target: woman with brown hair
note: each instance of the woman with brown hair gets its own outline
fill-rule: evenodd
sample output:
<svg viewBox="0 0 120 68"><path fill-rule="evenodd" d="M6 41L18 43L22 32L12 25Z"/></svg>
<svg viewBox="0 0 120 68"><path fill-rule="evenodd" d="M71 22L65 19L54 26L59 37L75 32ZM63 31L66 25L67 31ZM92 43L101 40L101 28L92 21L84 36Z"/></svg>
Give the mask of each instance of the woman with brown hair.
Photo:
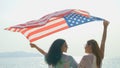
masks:
<svg viewBox="0 0 120 68"><path fill-rule="evenodd" d="M93 39L87 41L85 48L85 53L87 53L87 55L83 56L83 57L78 66L78 68L101 68L102 61L104 57L104 52L106 39L107 31L107 27L109 23L108 21L104 20L103 25L104 26L102 39L101 42L100 49L97 42Z"/></svg>

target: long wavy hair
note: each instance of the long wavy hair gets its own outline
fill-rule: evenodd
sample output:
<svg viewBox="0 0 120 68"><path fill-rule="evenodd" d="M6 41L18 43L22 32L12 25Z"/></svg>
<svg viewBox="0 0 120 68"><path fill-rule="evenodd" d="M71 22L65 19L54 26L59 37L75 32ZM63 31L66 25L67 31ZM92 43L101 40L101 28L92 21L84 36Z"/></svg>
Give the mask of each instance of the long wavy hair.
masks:
<svg viewBox="0 0 120 68"><path fill-rule="evenodd" d="M102 60L101 57L101 56L100 52L101 54L100 49L97 42L93 39L89 40L87 42L88 45L91 45L92 49L92 53L96 56L96 61L98 68L100 68Z"/></svg>
<svg viewBox="0 0 120 68"><path fill-rule="evenodd" d="M55 66L60 60L62 56L62 50L61 50L63 45L65 42L65 40L63 39L56 39L52 44L46 56L45 55L45 59L48 65L50 65Z"/></svg>

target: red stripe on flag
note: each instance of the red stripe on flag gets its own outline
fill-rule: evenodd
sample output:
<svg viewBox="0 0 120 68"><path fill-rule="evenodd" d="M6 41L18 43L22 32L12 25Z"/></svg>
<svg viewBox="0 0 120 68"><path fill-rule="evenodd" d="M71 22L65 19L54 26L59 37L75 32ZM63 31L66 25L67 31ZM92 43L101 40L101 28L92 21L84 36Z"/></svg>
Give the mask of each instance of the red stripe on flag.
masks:
<svg viewBox="0 0 120 68"><path fill-rule="evenodd" d="M75 9L74 11L78 14L80 14L84 16L89 17L90 16L89 13L83 10L81 10Z"/></svg>
<svg viewBox="0 0 120 68"><path fill-rule="evenodd" d="M6 28L6 30L12 30L11 26L10 28Z"/></svg>
<svg viewBox="0 0 120 68"><path fill-rule="evenodd" d="M64 19L63 21L61 21L57 23L44 27L31 32L25 37L28 38L32 35L33 35L37 33L39 33L46 30L53 28L62 24L66 23Z"/></svg>
<svg viewBox="0 0 120 68"><path fill-rule="evenodd" d="M20 32L23 34L27 31L33 29L31 28L23 28Z"/></svg>
<svg viewBox="0 0 120 68"><path fill-rule="evenodd" d="M49 22L62 18L60 17L53 17L49 19L48 22Z"/></svg>
<svg viewBox="0 0 120 68"><path fill-rule="evenodd" d="M18 31L22 33L23 34L27 32L25 31L28 31L34 28L35 27L30 27L32 28L24 28L20 31ZM51 23L50 22L61 18L57 17L53 18L55 19L48 20L50 21L45 24ZM41 25L40 27L42 27ZM43 24L43 26L44 26L44 25ZM24 29L24 30L23 31L23 29Z"/></svg>
<svg viewBox="0 0 120 68"><path fill-rule="evenodd" d="M23 29L20 29L16 32L19 32Z"/></svg>
<svg viewBox="0 0 120 68"><path fill-rule="evenodd" d="M13 30L15 31L13 32L17 32L17 28Z"/></svg>
<svg viewBox="0 0 120 68"><path fill-rule="evenodd" d="M48 33L41 36L35 37L37 38L30 39L30 42L33 42L44 37L52 34L60 31L66 29L70 27L66 26L64 27L63 27L54 31Z"/></svg>

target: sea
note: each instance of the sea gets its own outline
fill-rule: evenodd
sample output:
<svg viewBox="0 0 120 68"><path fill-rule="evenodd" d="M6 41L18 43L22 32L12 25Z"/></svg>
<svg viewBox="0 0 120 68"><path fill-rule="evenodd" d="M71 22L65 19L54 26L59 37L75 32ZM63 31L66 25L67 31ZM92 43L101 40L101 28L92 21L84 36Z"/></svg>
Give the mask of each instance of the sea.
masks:
<svg viewBox="0 0 120 68"><path fill-rule="evenodd" d="M15 58L11 57L13 58L9 57L2 58L4 57L0 58L0 68L48 68L48 67L44 60L44 57L13 57ZM103 68L120 68L120 58L106 58L103 60L102 67ZM78 59L77 57L76 60Z"/></svg>

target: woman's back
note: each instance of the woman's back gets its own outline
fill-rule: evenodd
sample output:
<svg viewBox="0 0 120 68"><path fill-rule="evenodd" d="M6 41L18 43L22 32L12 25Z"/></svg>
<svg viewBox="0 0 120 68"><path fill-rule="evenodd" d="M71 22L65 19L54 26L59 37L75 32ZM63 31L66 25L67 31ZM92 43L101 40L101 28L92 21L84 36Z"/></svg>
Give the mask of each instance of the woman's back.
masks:
<svg viewBox="0 0 120 68"><path fill-rule="evenodd" d="M79 65L79 68L97 68L96 60L96 56L93 54L89 54L84 56L83 57Z"/></svg>
<svg viewBox="0 0 120 68"><path fill-rule="evenodd" d="M52 67L54 66L49 66L49 68L77 68L77 64L75 60L74 60L72 56L70 56L63 54L60 61L58 62L56 66Z"/></svg>

